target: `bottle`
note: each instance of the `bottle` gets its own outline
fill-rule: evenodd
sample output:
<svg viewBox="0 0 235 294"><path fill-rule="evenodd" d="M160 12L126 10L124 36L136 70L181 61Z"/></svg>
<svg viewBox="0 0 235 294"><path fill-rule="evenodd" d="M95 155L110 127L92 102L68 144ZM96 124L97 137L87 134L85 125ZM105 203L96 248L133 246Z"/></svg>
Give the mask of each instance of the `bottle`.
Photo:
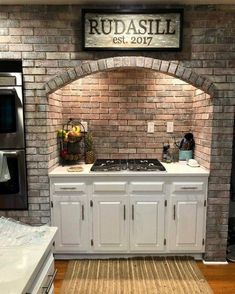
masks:
<svg viewBox="0 0 235 294"><path fill-rule="evenodd" d="M169 142L167 145L163 144L162 160L163 162L167 162L168 163L172 162L171 154L170 151L170 147Z"/></svg>

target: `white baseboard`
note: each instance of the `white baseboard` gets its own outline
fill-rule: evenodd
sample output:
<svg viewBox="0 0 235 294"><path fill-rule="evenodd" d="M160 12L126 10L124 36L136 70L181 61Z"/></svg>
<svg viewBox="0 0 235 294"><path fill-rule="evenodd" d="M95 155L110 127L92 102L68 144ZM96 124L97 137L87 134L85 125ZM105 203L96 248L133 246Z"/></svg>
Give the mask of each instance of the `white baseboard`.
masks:
<svg viewBox="0 0 235 294"><path fill-rule="evenodd" d="M203 260L203 264L208 265L226 265L229 263L226 261L207 261Z"/></svg>
<svg viewBox="0 0 235 294"><path fill-rule="evenodd" d="M202 254L155 254L135 253L137 254L122 254L124 253L118 254L106 254L108 253L102 254L96 254L98 253L92 254L87 253L81 254L74 254L58 253L54 252L54 258L57 260L63 260L82 259L99 259L118 258L126 258L141 257L153 256L151 257L158 256L168 257L171 256L183 256L183 257L187 256L192 257L196 260L198 260L202 261Z"/></svg>

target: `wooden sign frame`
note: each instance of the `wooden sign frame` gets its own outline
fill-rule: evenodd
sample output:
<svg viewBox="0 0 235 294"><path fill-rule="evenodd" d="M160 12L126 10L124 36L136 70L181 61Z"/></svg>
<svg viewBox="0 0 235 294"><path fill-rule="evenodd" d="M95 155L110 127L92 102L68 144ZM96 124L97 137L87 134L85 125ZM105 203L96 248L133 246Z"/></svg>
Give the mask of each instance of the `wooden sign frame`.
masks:
<svg viewBox="0 0 235 294"><path fill-rule="evenodd" d="M82 44L83 50L100 51L108 50L149 51L181 51L182 47L183 10L184 9L180 9L130 10L98 9L82 9Z"/></svg>

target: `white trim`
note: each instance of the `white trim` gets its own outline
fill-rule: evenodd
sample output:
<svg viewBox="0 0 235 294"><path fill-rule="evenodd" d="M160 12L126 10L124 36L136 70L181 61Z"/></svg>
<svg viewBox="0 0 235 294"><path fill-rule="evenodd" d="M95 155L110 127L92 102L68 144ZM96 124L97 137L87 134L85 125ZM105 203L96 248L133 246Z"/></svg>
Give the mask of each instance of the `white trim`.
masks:
<svg viewBox="0 0 235 294"><path fill-rule="evenodd" d="M175 253L171 254L168 253L168 254L142 254L75 254L77 253L72 254L58 253L54 253L54 258L57 260L63 260L82 259L100 259L119 258L126 258L145 257L157 257L155 256L162 257L168 257L173 256L182 257L192 257L196 260L198 260L202 261L202 255L200 254L178 254L176 255Z"/></svg>
<svg viewBox="0 0 235 294"><path fill-rule="evenodd" d="M226 265L229 263L226 261L207 261L203 260L203 264L208 265Z"/></svg>

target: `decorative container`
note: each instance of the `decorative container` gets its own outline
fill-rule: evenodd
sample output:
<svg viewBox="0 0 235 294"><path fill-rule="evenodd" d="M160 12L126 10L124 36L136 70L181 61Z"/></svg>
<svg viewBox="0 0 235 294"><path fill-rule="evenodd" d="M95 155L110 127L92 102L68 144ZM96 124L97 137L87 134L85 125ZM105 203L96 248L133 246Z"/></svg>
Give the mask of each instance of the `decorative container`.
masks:
<svg viewBox="0 0 235 294"><path fill-rule="evenodd" d="M57 136L60 148L60 156L62 165L73 164L75 164L80 160L84 158L84 145L85 131L84 127L79 120L76 120L70 119L67 123L63 125L63 128L57 131Z"/></svg>
<svg viewBox="0 0 235 294"><path fill-rule="evenodd" d="M179 161L188 161L188 160L193 158L193 150L179 150Z"/></svg>

